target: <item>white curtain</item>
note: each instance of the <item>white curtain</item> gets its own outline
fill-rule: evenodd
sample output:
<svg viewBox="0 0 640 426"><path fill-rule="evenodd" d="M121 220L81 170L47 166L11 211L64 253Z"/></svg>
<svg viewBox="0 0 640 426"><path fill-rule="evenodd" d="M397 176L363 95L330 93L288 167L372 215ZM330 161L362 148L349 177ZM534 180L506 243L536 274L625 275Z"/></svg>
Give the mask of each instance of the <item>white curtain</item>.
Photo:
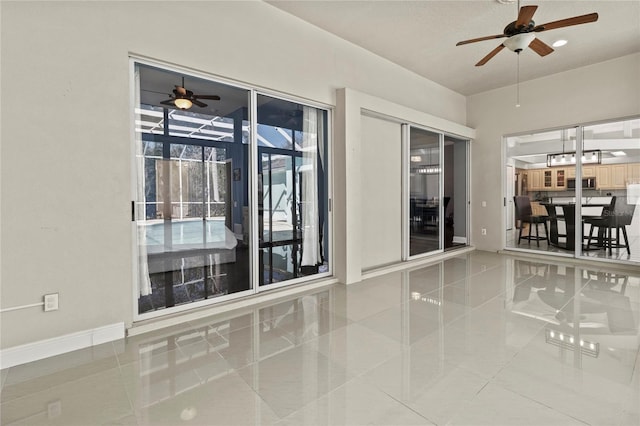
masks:
<svg viewBox="0 0 640 426"><path fill-rule="evenodd" d="M323 126L321 113L315 108L303 106L303 127L302 146L303 158L301 170L302 182L301 193L302 251L301 266L315 266L322 263L322 255L320 243L318 184L318 154L320 150L318 144L323 140L320 136Z"/></svg>
<svg viewBox="0 0 640 426"><path fill-rule="evenodd" d="M142 208L135 208L135 220L137 232L138 262L138 288L140 296L150 295L152 291L149 273L147 251L146 226L145 173L145 164L143 144L140 132L135 132L136 166L137 177L136 192L136 204L139 206L141 202ZM136 69L135 76L136 86L135 95L136 97L134 105L138 108L140 107L140 81L139 70Z"/></svg>

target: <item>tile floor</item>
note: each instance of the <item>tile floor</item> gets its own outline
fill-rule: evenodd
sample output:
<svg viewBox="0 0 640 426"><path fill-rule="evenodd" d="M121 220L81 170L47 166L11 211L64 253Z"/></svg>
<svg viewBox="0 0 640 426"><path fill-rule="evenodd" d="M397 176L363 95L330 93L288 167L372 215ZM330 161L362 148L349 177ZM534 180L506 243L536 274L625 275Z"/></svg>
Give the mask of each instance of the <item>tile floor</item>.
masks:
<svg viewBox="0 0 640 426"><path fill-rule="evenodd" d="M348 425L369 424L392 425L640 425L640 358L639 354L640 270L634 274L570 266L561 263L529 262L505 255L476 251L422 268L385 275L346 287L335 285L297 297L205 319L20 366L2 370L1 424L112 425L233 425Z"/></svg>

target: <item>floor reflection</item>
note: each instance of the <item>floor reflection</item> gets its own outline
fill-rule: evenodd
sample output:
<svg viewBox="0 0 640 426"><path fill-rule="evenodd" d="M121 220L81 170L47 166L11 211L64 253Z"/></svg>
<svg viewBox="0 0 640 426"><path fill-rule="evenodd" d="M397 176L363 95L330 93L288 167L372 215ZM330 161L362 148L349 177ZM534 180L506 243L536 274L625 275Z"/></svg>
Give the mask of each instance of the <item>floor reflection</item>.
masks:
<svg viewBox="0 0 640 426"><path fill-rule="evenodd" d="M419 268L387 274L347 286L335 285L294 297L207 318L88 349L2 370L2 424L279 424L553 424L638 424L640 394L639 351L640 274L552 262L542 262L477 251Z"/></svg>

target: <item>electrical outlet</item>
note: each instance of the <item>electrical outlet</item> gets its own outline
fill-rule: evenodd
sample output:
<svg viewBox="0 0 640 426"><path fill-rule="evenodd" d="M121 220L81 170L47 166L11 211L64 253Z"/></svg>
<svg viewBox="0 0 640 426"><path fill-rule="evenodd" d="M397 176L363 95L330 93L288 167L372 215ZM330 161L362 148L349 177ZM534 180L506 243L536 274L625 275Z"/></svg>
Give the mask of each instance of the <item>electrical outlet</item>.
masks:
<svg viewBox="0 0 640 426"><path fill-rule="evenodd" d="M481 230L481 234L483 235L487 235L487 230L486 228L482 228Z"/></svg>
<svg viewBox="0 0 640 426"><path fill-rule="evenodd" d="M486 207L487 206L487 202L486 201L482 201L481 203L482 207Z"/></svg>
<svg viewBox="0 0 640 426"><path fill-rule="evenodd" d="M50 294L44 295L44 310L45 312L54 311L59 309L59 294L57 293L53 293L55 294Z"/></svg>

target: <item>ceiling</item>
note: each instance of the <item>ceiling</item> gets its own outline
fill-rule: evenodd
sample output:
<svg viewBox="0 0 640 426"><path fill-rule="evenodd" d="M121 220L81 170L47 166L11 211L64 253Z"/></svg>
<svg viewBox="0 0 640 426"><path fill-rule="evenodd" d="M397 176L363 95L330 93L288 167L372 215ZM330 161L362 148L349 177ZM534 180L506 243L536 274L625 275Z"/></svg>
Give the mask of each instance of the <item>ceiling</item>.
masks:
<svg viewBox="0 0 640 426"><path fill-rule="evenodd" d="M511 0L435 1L361 1L332 0L288 1L273 0L267 2L274 6L370 51L420 75L466 96L514 84L516 80L517 55L506 48L482 67L475 67L476 63L505 39L491 40L456 47L458 41L502 33L505 26L516 19L518 7L516 2ZM640 1L601 0L597 1L522 0L521 5L539 5L533 20L540 24L594 12L600 14L597 22L551 30L536 34L540 39L550 45L558 39L566 39L569 43L543 58L528 48L520 56L520 80L525 81L608 60L640 51Z"/></svg>

